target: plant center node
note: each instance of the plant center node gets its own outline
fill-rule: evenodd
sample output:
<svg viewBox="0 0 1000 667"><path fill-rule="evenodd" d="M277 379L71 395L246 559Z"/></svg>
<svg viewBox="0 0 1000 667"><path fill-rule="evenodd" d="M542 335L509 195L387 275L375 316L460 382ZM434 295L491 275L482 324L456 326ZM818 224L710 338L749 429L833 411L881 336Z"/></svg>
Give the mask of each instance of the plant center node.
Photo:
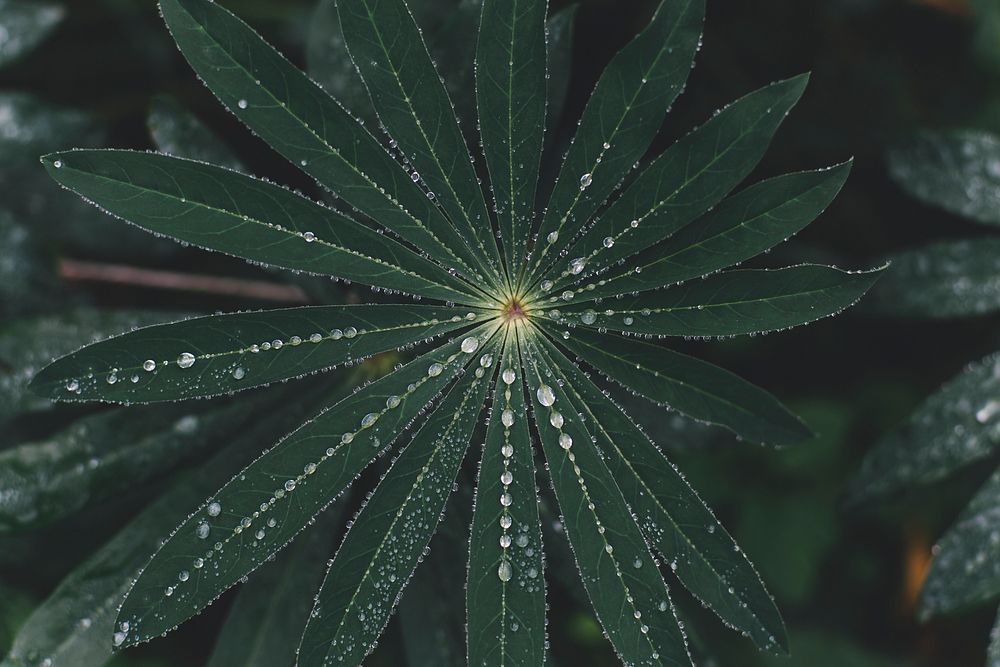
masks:
<svg viewBox="0 0 1000 667"><path fill-rule="evenodd" d="M506 321L511 322L522 319L527 317L527 311L524 306L522 301L516 297L512 297L503 304L502 313L503 317Z"/></svg>

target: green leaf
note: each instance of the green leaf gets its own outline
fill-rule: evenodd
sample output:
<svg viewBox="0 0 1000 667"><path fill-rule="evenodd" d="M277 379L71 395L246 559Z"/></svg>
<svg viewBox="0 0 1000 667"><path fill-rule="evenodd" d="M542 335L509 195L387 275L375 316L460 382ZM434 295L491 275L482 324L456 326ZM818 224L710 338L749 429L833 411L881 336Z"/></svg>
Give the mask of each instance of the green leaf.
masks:
<svg viewBox="0 0 1000 667"><path fill-rule="evenodd" d="M56 153L42 159L52 178L110 213L153 232L257 262L353 280L396 291L405 291L442 300L475 301L473 288L407 248L333 210L280 187L227 169L169 156L138 152L97 150Z"/></svg>
<svg viewBox="0 0 1000 667"><path fill-rule="evenodd" d="M27 2L20 0L0 0L0 32L4 37L0 45L0 68L7 65L35 49L55 28L65 16L65 9L58 5L34 0Z"/></svg>
<svg viewBox="0 0 1000 667"><path fill-rule="evenodd" d="M461 236L382 145L323 90L263 40L252 29L212 0L161 0L161 10L171 33L190 64L220 101L269 145L350 205L466 277L484 285L486 279L475 266L477 259Z"/></svg>
<svg viewBox="0 0 1000 667"><path fill-rule="evenodd" d="M480 30L476 60L476 87L479 116L479 130L491 181L491 186L509 273L515 274L520 270L534 216L534 202L545 129L547 64L545 26L547 2L542 0L484 0L481 25L487 28Z"/></svg>
<svg viewBox="0 0 1000 667"><path fill-rule="evenodd" d="M0 97L0 116L4 123L4 131L0 136L0 152L4 157L4 170L19 166L29 166L33 169L37 168L38 155L52 151L53 147L70 142L81 144L95 143L100 140L100 133L90 115L80 111L57 107L28 94L15 92L1 92Z"/></svg>
<svg viewBox="0 0 1000 667"><path fill-rule="evenodd" d="M175 485L139 514L110 541L69 574L43 604L34 611L21 628L9 653L0 667L21 667L27 659L39 664L50 658L52 667L102 667L111 657L113 642L123 642L124 634L115 621L115 614L134 578L152 554L158 541L172 529L186 512L259 452L259 444L279 437L300 414L299 405L314 405L313 401L307 400L289 409L268 415L263 419L244 423L245 432L215 456L181 478Z"/></svg>
<svg viewBox="0 0 1000 667"><path fill-rule="evenodd" d="M129 624L124 645L133 645L171 630L215 600L221 593L254 570L295 537L317 513L333 501L380 452L396 438L461 370L470 357L458 340L428 353L334 405L280 441L207 500L166 541L136 581L119 613L119 621ZM475 334L481 341L489 332L482 326ZM178 580L181 572L189 572L189 579Z"/></svg>
<svg viewBox="0 0 1000 667"><path fill-rule="evenodd" d="M118 332L161 322L171 315L162 313L145 313L126 311L97 311L86 307L59 314L4 323L0 332L0 425L21 413L49 411L54 404L48 399L28 390L29 383L38 370L55 358L76 350L82 345L111 335Z"/></svg>
<svg viewBox="0 0 1000 667"><path fill-rule="evenodd" d="M245 167L220 138L197 117L170 97L165 95L158 95L153 98L147 121L147 127L156 146L161 152L175 156L213 164L237 171L246 171Z"/></svg>
<svg viewBox="0 0 1000 667"><path fill-rule="evenodd" d="M925 619L995 599L1000 595L1000 561L995 556L995 546L1000 538L1000 471L996 471L980 489L955 523L937 543L934 557L920 593L919 606L921 616Z"/></svg>
<svg viewBox="0 0 1000 667"><path fill-rule="evenodd" d="M973 240L962 240L938 242L890 257L890 267L866 301L866 307L889 316L946 318L982 315L1000 310L1000 238L980 238Z"/></svg>
<svg viewBox="0 0 1000 667"><path fill-rule="evenodd" d="M573 548L578 569L596 614L620 658L627 664L687 666L692 664L668 591L646 542L620 490L592 438L590 427L577 414L565 390L565 380L556 368L544 367L541 354L529 336L524 347L528 393L536 399L530 402L551 479L559 504L566 533Z"/></svg>
<svg viewBox="0 0 1000 667"><path fill-rule="evenodd" d="M356 116L369 124L374 124L376 117L367 91L346 49L335 0L319 0L309 23L306 39L306 70L312 79ZM415 3L415 10L419 10L432 3Z"/></svg>
<svg viewBox="0 0 1000 667"><path fill-rule="evenodd" d="M974 129L944 132L922 131L907 144L889 152L888 157L890 175L909 193L922 201L977 222L993 225L1000 224L1000 137Z"/></svg>
<svg viewBox="0 0 1000 667"><path fill-rule="evenodd" d="M772 395L725 370L701 360L644 342L577 329L567 338L554 335L562 345L610 378L639 395L698 420L723 426L749 441L779 446L798 444L813 436L808 428ZM549 333L556 334L556 330L547 326Z"/></svg>
<svg viewBox="0 0 1000 667"><path fill-rule="evenodd" d="M5 490L0 496L0 533L22 531L50 523L70 515L89 503L122 493L214 444L225 441L257 407L252 404L236 405L210 412L190 406L160 406L133 410L117 409L82 418L64 430L42 441L26 443L0 451L0 487Z"/></svg>
<svg viewBox="0 0 1000 667"><path fill-rule="evenodd" d="M298 664L302 667L328 665L333 659L348 664L359 664L374 647L385 626L403 588L417 565L437 526L475 428L494 370L492 353L499 351L496 345L483 346L485 363L480 365L477 358L467 360L469 368L450 390L397 459L352 524L330 567L302 637Z"/></svg>
<svg viewBox="0 0 1000 667"><path fill-rule="evenodd" d="M787 653L787 640L783 621L761 579L743 552L677 470L621 408L610 399L582 372L548 343L544 355L551 366L559 368L574 413L584 416L611 472L646 536L688 590L709 607L729 626L750 636L759 649Z"/></svg>
<svg viewBox="0 0 1000 667"><path fill-rule="evenodd" d="M660 244L636 258L634 268L618 275L574 288L572 302L610 297L659 288L716 272L756 256L789 238L814 220L831 202L843 186L851 167L849 162L827 169L789 174L760 182L725 200L708 214L684 227Z"/></svg>
<svg viewBox="0 0 1000 667"><path fill-rule="evenodd" d="M312 598L321 583L327 560L332 552L341 509L336 505L331 508L293 544L276 558L274 563L264 565L249 583L241 588L220 631L207 667L294 667L299 637L312 608Z"/></svg>
<svg viewBox="0 0 1000 667"><path fill-rule="evenodd" d="M474 513L471 531L467 591L468 665L543 665L545 652L545 588L533 450L529 434L521 367L518 361L517 343L511 335L507 341L493 397L488 429L479 470Z"/></svg>
<svg viewBox="0 0 1000 667"><path fill-rule="evenodd" d="M571 78L575 20L578 4L572 4L558 11L549 17L546 25L547 29L546 43L547 49L547 127L550 133L556 128L562 117Z"/></svg>
<svg viewBox="0 0 1000 667"><path fill-rule="evenodd" d="M583 303L558 312L558 323L615 330L631 334L652 334L662 336L728 336L776 331L804 324L839 313L859 300L880 276L881 270L862 272L848 272L820 265L802 265L774 270L734 270L658 291L644 293L615 300L613 307L597 310Z"/></svg>
<svg viewBox="0 0 1000 667"><path fill-rule="evenodd" d="M763 156L780 124L805 91L808 75L800 76L774 83L747 95L721 110L703 125L678 141L655 160L635 179L618 200L593 223L565 255L571 259L569 264L557 263L546 270L559 285L582 271L591 276L657 243L709 210L747 177Z"/></svg>
<svg viewBox="0 0 1000 667"><path fill-rule="evenodd" d="M562 166L542 221L531 267L536 274L547 265L545 260L556 257L555 251L565 249L646 151L659 130L668 109L684 87L700 42L705 6L704 0L662 0L649 25L612 59L602 74L585 108L576 133Z"/></svg>
<svg viewBox="0 0 1000 667"><path fill-rule="evenodd" d="M338 0L337 6L347 47L369 91L381 123L413 167L412 178L422 183L444 209L456 230L473 244L473 250L485 265L486 277L496 285L502 273L499 254L482 191L479 186L473 163L454 114L451 102L428 53L422 37L404 0Z"/></svg>
<svg viewBox="0 0 1000 667"><path fill-rule="evenodd" d="M882 439L867 455L858 474L849 486L848 496L854 503L891 493L915 485L925 485L943 478L967 464L991 456L1000 442L997 426L1000 421L1000 354L994 353L972 364L926 399L899 428Z"/></svg>
<svg viewBox="0 0 1000 667"><path fill-rule="evenodd" d="M478 315L472 311L456 314L454 309L425 306L387 305L358 305L350 306L320 306L209 316L144 328L88 346L57 361L40 371L30 385L40 395L63 400L98 400L127 403L165 401L217 395L255 387L348 363L355 364L376 353L411 345L469 325Z"/></svg>

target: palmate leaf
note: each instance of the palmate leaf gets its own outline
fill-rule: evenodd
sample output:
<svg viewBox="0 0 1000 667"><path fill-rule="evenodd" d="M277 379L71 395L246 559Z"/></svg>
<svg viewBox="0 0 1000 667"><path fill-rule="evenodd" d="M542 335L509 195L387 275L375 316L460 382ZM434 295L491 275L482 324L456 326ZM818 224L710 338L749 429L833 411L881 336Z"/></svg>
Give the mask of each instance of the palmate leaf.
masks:
<svg viewBox="0 0 1000 667"><path fill-rule="evenodd" d="M388 293L428 299L432 305L380 304L314 307L209 316L142 329L80 349L38 373L33 386L47 398L142 403L227 394L426 345L420 356L337 402L312 394L322 409L210 495L184 519L130 584L115 626L114 644L127 647L163 634L198 612L281 550L382 454L397 452L335 553L298 646L298 665L358 664L371 652L437 528L454 486L462 487L451 503L468 502L472 487L461 471L470 443L483 440L468 549L466 658L470 664L542 666L546 661L545 587L533 440L539 442L584 588L615 650L627 664L690 666L692 660L657 557L698 598L767 651L785 647L784 626L756 572L707 508L645 435L570 357L649 399L756 441L784 446L809 438L809 430L771 395L714 366L628 336L725 336L789 328L837 312L858 299L877 277L818 266L711 274L767 251L818 216L843 184L849 166L778 176L725 198L754 169L784 116L804 91L805 76L772 84L732 104L656 159L619 194L618 189L653 142L668 108L683 87L700 40L703 0L662 0L649 26L612 60L596 86L552 189L540 183L546 128L565 96L572 9L550 17L545 0L466 2L449 16L450 0L422 5L416 21L404 0L338 0L327 38L328 88L364 116L348 82L360 76L385 136L379 138L229 11L209 0L161 0L162 14L183 55L220 101L274 149L340 199L329 208L262 179L190 159L129 151L68 151L43 158L52 177L104 209L150 231L262 264L354 280ZM276 620L266 580L230 618L214 662L279 664L289 661L288 629L303 609ZM190 116L160 107L176 125L156 131L159 147L196 158L177 133L210 137ZM271 572L296 578L283 593L306 590L306 547ZM413 620L416 602L405 613L413 656L429 619ZM264 404L277 415L303 403L291 390ZM427 639L439 663L456 657ZM450 509L453 524L467 527L470 516ZM206 139L218 162L232 157ZM420 32L418 21L449 27ZM463 84L475 69L475 95Z"/></svg>
<svg viewBox="0 0 1000 667"><path fill-rule="evenodd" d="M624 412L576 367L560 354L550 342L543 341L543 355L551 366L557 369L575 413L584 416L612 474L632 510L638 514L639 524L647 538L687 588L729 624L752 637L758 648L787 653L787 640L783 623L771 597L745 555L676 469Z"/></svg>
<svg viewBox="0 0 1000 667"><path fill-rule="evenodd" d="M848 497L853 502L859 502L890 494L910 486L927 484L941 479L964 466L992 455L1000 443L1000 354L995 353L971 364L924 401L897 430L884 437L866 457L859 472L848 486Z"/></svg>
<svg viewBox="0 0 1000 667"><path fill-rule="evenodd" d="M94 344L54 362L36 375L31 386L38 393L64 400L99 400L124 403L165 401L224 394L360 361L373 354L427 340L469 325L480 316L472 309L459 316L452 308L405 305L361 305L353 306L320 306L201 317L174 323L144 328Z"/></svg>
<svg viewBox="0 0 1000 667"><path fill-rule="evenodd" d="M984 132L971 130L958 130L947 132L922 131L909 143L890 152L888 157L890 173L896 181L912 195L923 201L977 222L993 225L1000 224L1000 137Z"/></svg>
<svg viewBox="0 0 1000 667"><path fill-rule="evenodd" d="M1000 239L988 237L974 240L942 241L891 256L891 268L873 291L871 302L866 305L878 313L891 316L946 318L983 315L1000 310Z"/></svg>

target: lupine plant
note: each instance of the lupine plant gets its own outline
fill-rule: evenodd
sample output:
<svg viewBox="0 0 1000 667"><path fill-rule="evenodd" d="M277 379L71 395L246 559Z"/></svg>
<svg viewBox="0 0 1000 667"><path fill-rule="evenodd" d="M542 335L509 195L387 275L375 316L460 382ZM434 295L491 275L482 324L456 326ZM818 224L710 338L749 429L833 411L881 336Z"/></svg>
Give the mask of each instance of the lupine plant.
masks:
<svg viewBox="0 0 1000 667"><path fill-rule="evenodd" d="M375 461L384 472L341 540L305 621L296 655L298 665L358 664L372 651L438 526L467 454L479 460L468 548L465 619L469 665L543 665L546 654L546 576L538 495L551 486L584 589L610 643L626 665L689 665L693 660L667 584L676 582L764 651L781 652L788 648L782 618L749 560L674 467L609 393L614 385L694 419L723 426L747 441L787 447L811 438L810 430L775 398L729 372L661 345L662 339L727 337L781 330L835 314L856 301L875 282L878 272L850 272L818 265L728 270L784 241L817 217L841 189L851 165L776 176L730 194L756 167L778 127L806 89L806 75L774 83L733 102L656 157L646 154L686 81L701 41L703 0L662 0L647 27L613 58L597 82L550 187L539 185L547 121L547 91L565 84L549 76L545 0L481 1L473 86L455 106L405 0L337 0L343 50L364 82L375 113L350 112L230 12L209 0L161 0L161 13L175 41L200 79L241 122L329 193L327 204L224 166L164 154L114 150L71 150L42 158L52 178L107 212L156 234L265 265L370 285L375 304L317 306L215 315L142 328L86 347L43 368L33 380L34 391L57 400L151 403L226 395L349 365L395 350L411 360L324 407L215 491L197 488L163 505L188 513L134 580L122 581L124 596L109 642L120 649L158 637L193 616L274 556L329 507ZM244 408L312 404L293 387ZM465 104L477 111L475 127L461 127L455 113Z"/></svg>
<svg viewBox="0 0 1000 667"><path fill-rule="evenodd" d="M1000 354L994 352L972 363L926 399L900 427L884 437L866 458L850 489L851 501L871 503L906 489L933 484L994 456L1000 437ZM1000 240L996 235L973 239L950 239L901 252L893 260L892 268L873 295L872 306L886 316L935 319L981 317L999 310ZM925 131L889 154L890 173L903 188L919 200L988 227L1000 226L1000 137L977 130ZM995 604L1000 597L1000 471L995 471L976 493L959 518L939 540L919 598L919 614L924 620L987 604ZM1000 621L992 633L988 665L1000 665Z"/></svg>

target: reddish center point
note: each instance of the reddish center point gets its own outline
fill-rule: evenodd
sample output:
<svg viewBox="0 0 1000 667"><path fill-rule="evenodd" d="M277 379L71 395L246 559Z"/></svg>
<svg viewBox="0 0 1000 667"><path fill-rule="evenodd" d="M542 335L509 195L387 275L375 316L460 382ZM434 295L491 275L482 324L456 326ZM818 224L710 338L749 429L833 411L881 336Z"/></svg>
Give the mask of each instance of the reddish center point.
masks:
<svg viewBox="0 0 1000 667"><path fill-rule="evenodd" d="M513 299L507 303L503 310L503 315L506 320L510 321L526 317L526 311L521 301L517 299Z"/></svg>

